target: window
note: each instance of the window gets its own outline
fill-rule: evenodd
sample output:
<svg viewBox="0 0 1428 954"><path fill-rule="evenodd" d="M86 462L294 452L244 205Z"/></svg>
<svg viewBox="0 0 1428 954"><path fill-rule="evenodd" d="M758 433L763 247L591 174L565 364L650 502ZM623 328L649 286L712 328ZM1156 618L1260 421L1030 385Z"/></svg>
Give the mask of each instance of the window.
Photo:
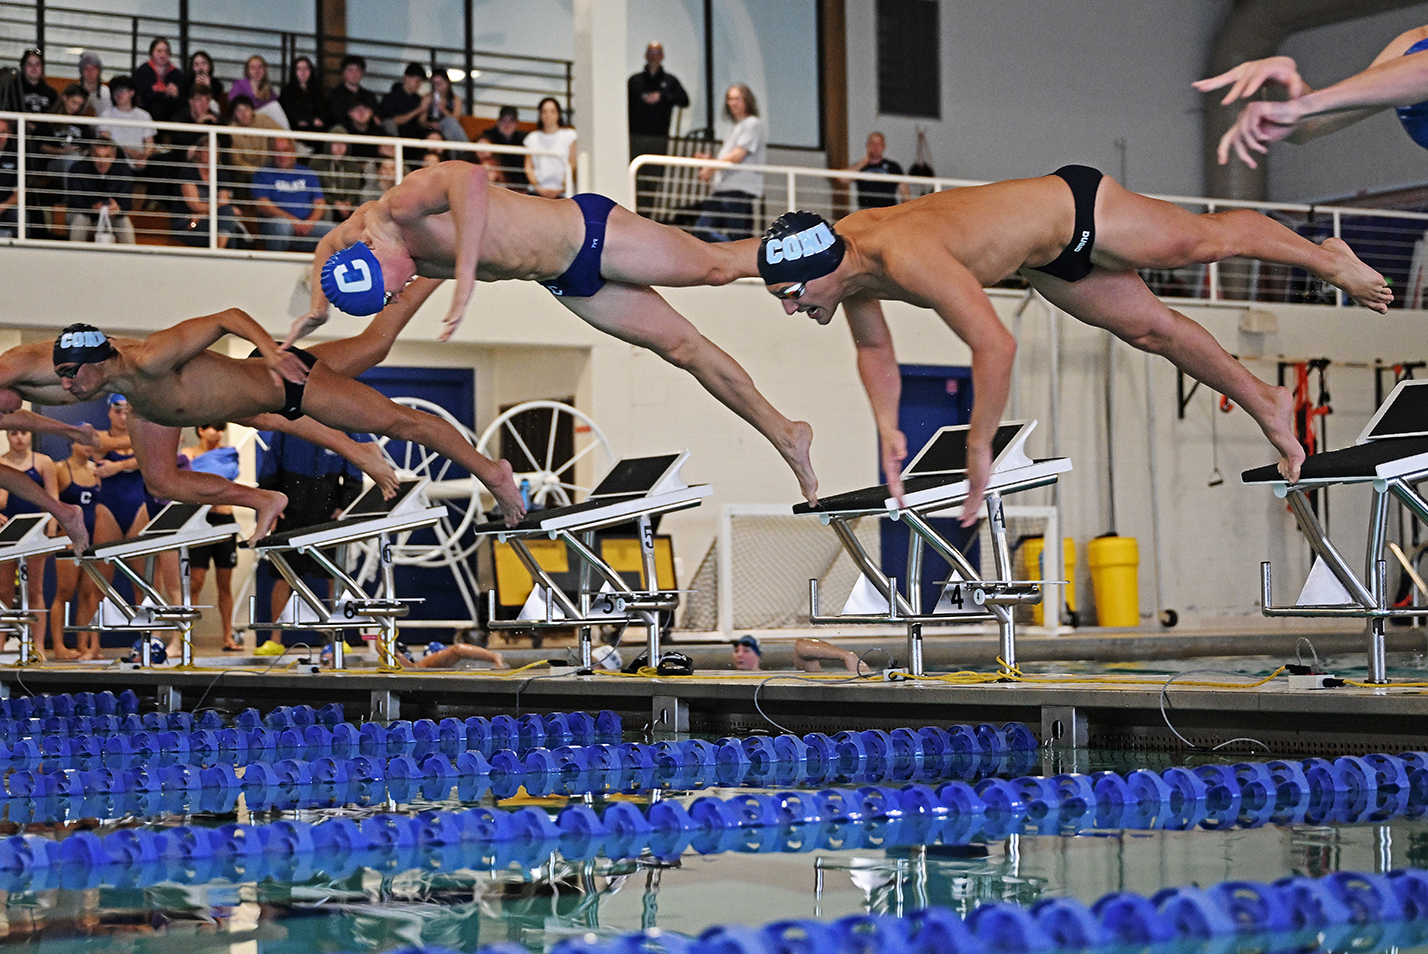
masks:
<svg viewBox="0 0 1428 954"><path fill-rule="evenodd" d="M880 113L935 119L940 119L939 4L934 0L877 0L878 106Z"/></svg>

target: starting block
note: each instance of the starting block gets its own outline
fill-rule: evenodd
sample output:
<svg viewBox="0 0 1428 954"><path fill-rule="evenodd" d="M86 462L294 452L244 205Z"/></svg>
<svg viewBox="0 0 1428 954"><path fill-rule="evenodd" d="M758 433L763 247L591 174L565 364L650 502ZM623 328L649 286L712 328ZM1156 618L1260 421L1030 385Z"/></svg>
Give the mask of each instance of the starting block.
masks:
<svg viewBox="0 0 1428 954"><path fill-rule="evenodd" d="M884 484L820 499L819 505L800 504L793 507L794 514L814 514L831 527L862 575L846 615L821 616L817 580L810 580L810 621L816 624L856 623L877 624L906 623L908 634L908 669L912 675L923 675L922 628L924 624L989 619L998 623L1000 658L1009 669L1016 666L1014 607L1041 602L1043 582L1011 580L1011 550L1008 546L1002 496L1052 484L1072 467L1069 458L1032 460L1024 450L1036 421L1002 423L994 437L992 473L984 496L996 575L987 580L956 547L926 521L929 515L964 504L969 490L966 475L968 426L942 427L903 470L904 494L901 506ZM853 520L869 515L905 521L909 529L908 579L903 590L876 565L851 527ZM924 553L929 547L953 567L954 577L946 585L933 615L922 614L921 570Z"/></svg>
<svg viewBox="0 0 1428 954"><path fill-rule="evenodd" d="M97 547L79 557L80 566L99 588L102 598L94 619L82 627L65 627L66 631L99 629L113 631L179 631L182 640L181 665L192 665L192 625L202 614L192 606L189 548L217 543L238 534L238 525L230 523L214 525L207 521L210 505L175 503L167 504L134 538ZM173 605L149 582L155 578L154 561L158 554L177 549L180 560L181 603ZM100 563L111 563L130 580L137 598L135 605L126 601L100 571ZM141 665L146 668L152 665L149 639L141 639ZM136 572L126 561L144 557L146 570L143 574Z"/></svg>
<svg viewBox="0 0 1428 954"><path fill-rule="evenodd" d="M489 627L493 629L578 628L581 670L591 670L592 626L632 621L646 626L650 665L656 665L660 657L659 612L676 609L676 593L658 591L652 517L694 507L713 491L709 485L688 486L679 474L690 453L687 449L677 454L621 459L582 503L530 512L515 528L488 522L474 527L478 534L495 535L499 542L508 542L536 584L537 605L535 617L501 622L495 618L495 590L487 591L491 607ZM637 524L647 590L636 591L595 550L595 531L633 521ZM562 541L581 559L577 594L567 594L539 564L524 541L542 537ZM598 588L593 585L595 575L602 581Z"/></svg>
<svg viewBox="0 0 1428 954"><path fill-rule="evenodd" d="M1387 564L1384 558L1389 500L1394 498L1421 520L1428 521L1428 503L1415 486L1428 478L1428 381L1407 380L1399 382L1355 441L1353 446L1307 457L1296 484L1288 484L1273 465L1243 472L1243 483L1269 485L1277 497L1285 499L1316 558L1304 591L1294 606L1274 606L1272 599L1271 563L1261 562L1262 613L1270 617L1330 617L1367 619L1369 632L1368 662L1369 682L1386 683L1384 627L1386 618L1423 616L1424 607L1394 608L1386 590ZM1363 580L1357 575L1327 536L1306 495L1316 489L1354 484L1371 484L1372 498Z"/></svg>
<svg viewBox="0 0 1428 954"><path fill-rule="evenodd" d="M30 611L28 590L29 572L28 560L33 557L51 554L67 549L71 545L69 538L63 534L51 537L44 534L51 517L46 513L33 513L14 516L0 528L0 564L14 560L18 562L17 592L19 603L18 607L6 607L0 604L0 633L14 634L19 642L19 665L29 665L36 657L35 651L34 627L39 619Z"/></svg>
<svg viewBox="0 0 1428 954"><path fill-rule="evenodd" d="M410 606L395 596L394 569L390 536L430 526L447 514L445 506L431 506L424 496L428 478L403 479L391 500L384 500L379 486L371 486L343 512L338 520L267 536L253 545L261 557L267 557L294 592L279 620L264 628L291 630L329 630L375 628L379 630L378 649L379 665L396 669L395 645L396 619L407 615ZM370 540L377 539L380 576L379 597L367 595L354 578L323 550ZM287 556L296 553L310 557L333 579L335 600L330 608L288 563ZM345 668L345 638L333 640L333 668Z"/></svg>

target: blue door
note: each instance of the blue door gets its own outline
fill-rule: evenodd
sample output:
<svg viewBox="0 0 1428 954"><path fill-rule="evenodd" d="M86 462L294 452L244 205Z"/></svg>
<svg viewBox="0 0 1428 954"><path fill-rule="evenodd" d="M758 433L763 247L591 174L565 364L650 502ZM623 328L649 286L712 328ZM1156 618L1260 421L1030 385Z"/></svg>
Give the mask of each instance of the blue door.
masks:
<svg viewBox="0 0 1428 954"><path fill-rule="evenodd" d="M902 392L899 410L899 426L906 437L909 461L942 426L968 424L972 402L971 367L958 366L900 365ZM898 579L903 590L907 572L909 531L901 521L882 520L881 524L882 570L889 576ZM950 564L936 554L924 549L922 578L923 612L930 613L940 593L937 585L950 574ZM934 518L928 522L965 554L975 567L980 558L975 526L965 531L952 518Z"/></svg>

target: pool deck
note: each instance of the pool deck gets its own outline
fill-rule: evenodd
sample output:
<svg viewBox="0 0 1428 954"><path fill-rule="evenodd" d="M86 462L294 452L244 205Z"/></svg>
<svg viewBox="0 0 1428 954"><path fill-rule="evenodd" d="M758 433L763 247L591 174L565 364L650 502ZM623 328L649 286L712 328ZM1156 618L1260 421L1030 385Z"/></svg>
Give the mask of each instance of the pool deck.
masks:
<svg viewBox="0 0 1428 954"><path fill-rule="evenodd" d="M1188 748L1167 728L1166 717L1198 749L1249 736L1281 753L1308 756L1428 749L1428 687L1290 689L1283 676L1257 688L1229 688L1244 679L1212 674L1179 675L1161 700L1165 676L1155 676L1155 667L1130 664L1107 675L1056 675L1048 665L1027 681L962 684L936 679L892 681L827 673L812 678L795 673L711 671L688 677L647 678L604 673L584 677L544 666L509 675L480 670L386 673L355 668L342 673L260 669L269 661L203 660L192 670L61 664L0 671L0 684L17 693L133 690L167 708L274 706L281 704L343 702L350 717L423 718L525 711L616 710L635 734L645 727L719 734L783 728L799 732L1020 720L1045 740L1059 731L1063 742L1098 748L1173 750ZM1196 635L1074 636L1019 640L1020 660L1190 658L1247 652L1293 662L1294 636ZM987 637L930 640L927 667L930 674L971 667L989 673ZM1361 661L1365 636L1355 633L1312 637L1320 655L1342 654ZM1388 649L1397 652L1423 651L1423 630L1391 632ZM679 647L696 658L728 659L728 646ZM564 653L514 650L505 655L514 666ZM773 667L781 650L769 647L764 662ZM1227 751L1249 753L1256 747L1238 742ZM1233 668L1235 661L1214 660L1206 667ZM1224 687L1185 685L1198 681L1225 683Z"/></svg>

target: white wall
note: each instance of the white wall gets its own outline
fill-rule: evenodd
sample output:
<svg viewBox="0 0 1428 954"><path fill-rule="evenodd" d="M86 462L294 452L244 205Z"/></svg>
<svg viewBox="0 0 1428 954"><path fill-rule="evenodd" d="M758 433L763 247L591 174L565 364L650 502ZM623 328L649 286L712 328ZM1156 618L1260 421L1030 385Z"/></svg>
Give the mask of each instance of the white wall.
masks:
<svg viewBox="0 0 1428 954"><path fill-rule="evenodd" d="M664 522L689 570L701 559L715 533L718 513L725 503L795 503L797 483L770 445L678 371L649 353L593 331L533 283L482 284L453 345L434 343L447 300L443 290L416 316L390 360L393 364L469 366L477 369L477 426L484 426L503 403L572 394L608 435L619 456L692 449L687 477L712 483L716 492L701 508L672 515ZM1278 560L1279 598L1291 603L1307 567L1292 519L1267 490L1238 485L1239 471L1274 461L1274 454L1242 410L1218 421L1221 487L1207 487L1211 458L1208 397L1202 388L1184 421L1176 420L1174 369L1159 358L1151 361L1149 389L1142 355L1117 343L1115 458L1119 533L1140 539L1142 612L1152 613L1151 494L1162 503L1164 605L1178 610L1188 626L1257 621L1258 562ZM207 260L194 256L8 248L7 294L0 304L0 326L52 330L81 317L114 331L145 333L230 304L246 308L275 333L286 329L300 266L294 263ZM825 494L867 486L875 469L875 433L841 318L825 329L782 313L757 283L668 291L669 301L744 365L772 403L791 418L808 420L814 428L813 460ZM1426 316L1414 311L1381 318L1362 310L1270 304L1281 329L1262 343L1266 355L1330 356L1334 413L1328 420L1331 446L1345 446L1365 423L1373 406L1372 372L1342 363L1422 359ZM1068 319L1061 322L1061 450L1076 466L1060 485L1065 531L1078 541L1082 605L1090 605L1084 542L1107 529L1105 432L1102 397L1106 334ZM1049 453L1048 313L1036 303L1014 318L1020 295L994 291L993 302L1019 339L1017 403L1021 414L1042 420L1032 451ZM901 357L922 364L965 364L968 352L931 313L894 303L887 310ZM1333 492L1333 535L1347 553L1361 554L1366 515L1361 493ZM1238 308L1186 308L1232 352L1247 353L1251 344L1237 332ZM1152 491L1148 478L1146 394L1154 401L1161 485ZM328 328L338 337L360 329L360 320L338 315ZM85 276L56 296L54 275ZM1273 360L1250 365L1262 378L1274 380ZM1045 503L1050 492L1038 491L1018 502Z"/></svg>
<svg viewBox="0 0 1428 954"><path fill-rule="evenodd" d="M1428 178L1428 153L1409 139L1390 109L1343 131L1301 144L1282 144L1271 149L1268 165L1268 188L1270 201L1317 201L1347 197L1362 191L1376 191L1424 183ZM1328 86L1367 67L1387 43L1403 31L1428 23L1428 3L1297 34L1289 38L1279 52L1294 58L1304 79L1315 88Z"/></svg>
<svg viewBox="0 0 1428 954"><path fill-rule="evenodd" d="M879 128L888 136L888 155L907 167L914 159L916 125L927 129L937 175L989 180L1042 175L1065 163L1085 163L1120 177L1120 157L1113 140L1126 139L1127 184L1136 191L1200 195L1200 96L1188 86L1200 73L1211 36L1230 4L1225 0L1059 0L966 0L941 4L942 122L919 121L877 113L875 4L868 0L847 0L850 156L861 157L867 133Z"/></svg>

